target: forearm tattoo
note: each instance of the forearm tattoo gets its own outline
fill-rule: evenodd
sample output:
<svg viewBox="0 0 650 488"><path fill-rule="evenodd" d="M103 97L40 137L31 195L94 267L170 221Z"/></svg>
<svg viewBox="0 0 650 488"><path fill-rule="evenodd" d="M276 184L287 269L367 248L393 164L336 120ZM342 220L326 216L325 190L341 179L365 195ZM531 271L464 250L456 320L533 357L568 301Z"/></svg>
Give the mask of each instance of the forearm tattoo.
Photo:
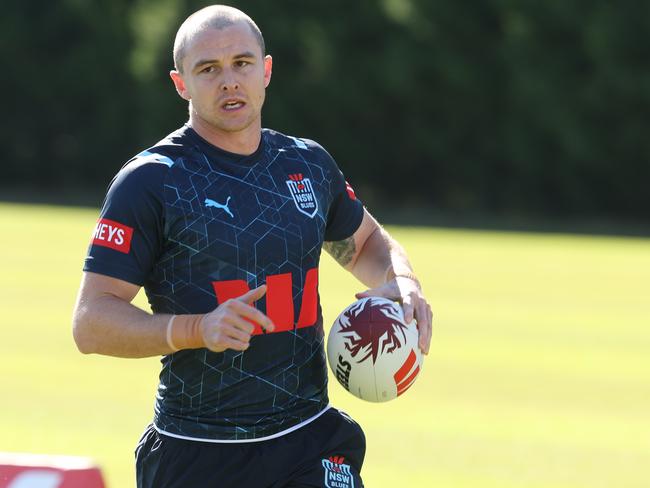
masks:
<svg viewBox="0 0 650 488"><path fill-rule="evenodd" d="M350 264L356 252L356 246L353 236L343 240L337 241L325 242L323 246L326 251L342 266L344 267Z"/></svg>

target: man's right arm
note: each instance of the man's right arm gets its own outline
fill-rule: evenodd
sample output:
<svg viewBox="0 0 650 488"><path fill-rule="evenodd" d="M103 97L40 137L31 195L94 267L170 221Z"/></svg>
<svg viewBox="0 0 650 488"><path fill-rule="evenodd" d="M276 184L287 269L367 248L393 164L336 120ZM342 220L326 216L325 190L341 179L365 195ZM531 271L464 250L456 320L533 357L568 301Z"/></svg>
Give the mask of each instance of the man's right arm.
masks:
<svg viewBox="0 0 650 488"><path fill-rule="evenodd" d="M150 314L130 304L141 288L129 282L95 273L84 272L73 316L73 335L79 351L86 354L94 353L125 358L138 358L170 354L178 350L205 347L218 353L226 349L243 350L248 348L253 327L249 319L257 322L268 331L272 331L274 327L270 319L251 305L266 293L265 285L256 288L236 299L226 301L210 313L203 315L186 315Z"/></svg>

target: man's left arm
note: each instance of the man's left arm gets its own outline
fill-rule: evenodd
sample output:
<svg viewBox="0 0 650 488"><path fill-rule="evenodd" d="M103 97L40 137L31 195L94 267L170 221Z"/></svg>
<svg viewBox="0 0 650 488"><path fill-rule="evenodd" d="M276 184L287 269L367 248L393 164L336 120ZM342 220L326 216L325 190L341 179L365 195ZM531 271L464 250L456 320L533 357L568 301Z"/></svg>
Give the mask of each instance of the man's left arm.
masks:
<svg viewBox="0 0 650 488"><path fill-rule="evenodd" d="M407 323L416 318L419 334L419 345L422 352L428 354L432 333L432 313L431 308L423 294L420 283L413 270L403 247L387 233L365 208L362 222L353 235L348 238L339 241L325 242L323 247L339 264L349 271L370 289L356 294L357 299L372 296L379 296L398 301L402 304Z"/></svg>

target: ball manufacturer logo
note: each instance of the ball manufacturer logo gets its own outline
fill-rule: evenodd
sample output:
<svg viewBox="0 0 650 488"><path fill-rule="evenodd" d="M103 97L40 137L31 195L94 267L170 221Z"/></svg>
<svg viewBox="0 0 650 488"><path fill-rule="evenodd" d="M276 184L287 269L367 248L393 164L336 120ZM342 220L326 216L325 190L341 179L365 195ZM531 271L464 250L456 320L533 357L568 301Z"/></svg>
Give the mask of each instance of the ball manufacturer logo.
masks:
<svg viewBox="0 0 650 488"><path fill-rule="evenodd" d="M338 359L338 363L336 367L336 377L340 384L346 388L349 392L349 380L350 376L351 366L350 362L344 360L344 358L339 353Z"/></svg>
<svg viewBox="0 0 650 488"><path fill-rule="evenodd" d="M339 333L345 336L346 342L345 346L357 363L361 363L372 356L372 361L376 364L377 357L385 352L390 353L401 347L406 340L405 332L408 328L402 322L400 315L392 304L383 303L373 306L371 299L350 308L343 316L346 320L342 321ZM361 324L372 323L372 329ZM357 359L358 354L362 356Z"/></svg>

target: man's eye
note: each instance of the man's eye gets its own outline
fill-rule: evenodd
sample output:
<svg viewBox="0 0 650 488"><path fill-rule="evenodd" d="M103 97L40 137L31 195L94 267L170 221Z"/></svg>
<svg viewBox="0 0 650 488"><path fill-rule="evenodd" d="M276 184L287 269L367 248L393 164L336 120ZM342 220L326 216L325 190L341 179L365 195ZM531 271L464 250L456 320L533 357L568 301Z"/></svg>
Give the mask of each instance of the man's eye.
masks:
<svg viewBox="0 0 650 488"><path fill-rule="evenodd" d="M201 70L202 73L210 73L214 71L215 69L215 67L213 66L209 66Z"/></svg>
<svg viewBox="0 0 650 488"><path fill-rule="evenodd" d="M244 67L250 64L248 61L247 61L240 60L236 62L236 66L240 67Z"/></svg>

